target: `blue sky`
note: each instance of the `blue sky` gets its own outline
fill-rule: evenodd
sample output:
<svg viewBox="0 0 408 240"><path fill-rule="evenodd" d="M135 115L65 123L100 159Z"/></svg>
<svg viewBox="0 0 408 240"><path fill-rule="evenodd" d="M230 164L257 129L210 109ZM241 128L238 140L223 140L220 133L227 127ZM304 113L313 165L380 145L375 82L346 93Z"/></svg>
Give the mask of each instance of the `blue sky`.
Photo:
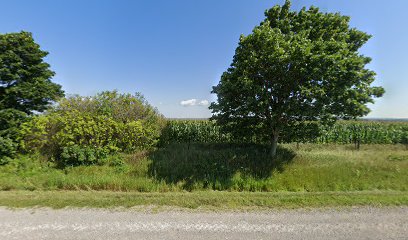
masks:
<svg viewBox="0 0 408 240"><path fill-rule="evenodd" d="M50 52L47 60L56 74L54 81L62 85L67 94L91 95L103 90L117 89L121 92L140 92L167 117L208 117L212 114L207 108L207 103L216 100L210 93L212 86L217 84L221 75L227 68L231 62L240 34L248 34L264 17L264 10L278 4L282 4L285 0L172 0L147 0L143 1L133 0L72 0L68 1L50 0L20 0L6 1L0 0L0 33L15 32L23 30L32 32L36 41L45 50ZM379 0L341 0L292 0L293 9L299 9L303 6L315 5L325 11L336 12L351 16L351 25L372 34L373 38L361 49L361 53L374 58L369 67L377 72L377 79L374 84L384 86L387 92L384 97L376 100L369 117L408 118L408 31L406 25L408 21L408 1L400 0L387 2Z"/></svg>

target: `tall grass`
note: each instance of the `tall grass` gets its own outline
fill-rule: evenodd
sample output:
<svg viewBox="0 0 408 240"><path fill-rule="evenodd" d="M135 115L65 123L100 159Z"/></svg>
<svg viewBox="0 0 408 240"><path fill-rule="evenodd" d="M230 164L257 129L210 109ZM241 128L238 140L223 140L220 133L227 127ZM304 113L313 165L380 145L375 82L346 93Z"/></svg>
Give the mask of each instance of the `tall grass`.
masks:
<svg viewBox="0 0 408 240"><path fill-rule="evenodd" d="M302 144L298 150L295 144L283 144L278 153L278 159L274 162L269 161L266 150L263 145L243 144L195 144L172 144L154 151L124 155L125 163L121 165L83 166L57 169L47 163L40 160L39 156L23 156L10 164L0 167L0 190L99 190L153 192L218 190L235 191L272 192L316 192L339 191L385 190L408 191L408 152L403 145L363 145L359 151L355 151L351 145L332 145Z"/></svg>

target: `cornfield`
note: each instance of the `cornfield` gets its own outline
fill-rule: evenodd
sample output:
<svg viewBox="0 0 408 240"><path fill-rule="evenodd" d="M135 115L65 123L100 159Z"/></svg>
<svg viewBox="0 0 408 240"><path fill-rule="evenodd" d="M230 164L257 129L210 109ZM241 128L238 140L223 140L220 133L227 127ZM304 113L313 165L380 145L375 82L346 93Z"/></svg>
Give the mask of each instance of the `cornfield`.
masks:
<svg viewBox="0 0 408 240"><path fill-rule="evenodd" d="M170 120L165 128L162 133L160 140L161 144L189 142L204 143L226 143L231 142L231 137L227 134L222 133L220 127L213 122L208 120Z"/></svg>
<svg viewBox="0 0 408 240"><path fill-rule="evenodd" d="M343 144L354 143L357 141L363 144L391 144L400 143L407 144L408 128L408 122L376 122L354 121L339 121L333 127L322 129L321 132L316 140L317 143L338 143Z"/></svg>
<svg viewBox="0 0 408 240"><path fill-rule="evenodd" d="M339 121L330 127L320 126L317 137L309 138L305 138L304 142L324 144L324 143L347 144L355 143L362 144L395 144L397 143L408 144L408 122L396 122L352 121ZM170 120L163 132L160 140L162 144L166 144L174 142L181 143L181 142L198 143L227 143L236 142L228 133L222 133L220 127L213 122L208 120ZM299 142L296 139L284 138L280 142ZM288 137L292 134L286 134Z"/></svg>

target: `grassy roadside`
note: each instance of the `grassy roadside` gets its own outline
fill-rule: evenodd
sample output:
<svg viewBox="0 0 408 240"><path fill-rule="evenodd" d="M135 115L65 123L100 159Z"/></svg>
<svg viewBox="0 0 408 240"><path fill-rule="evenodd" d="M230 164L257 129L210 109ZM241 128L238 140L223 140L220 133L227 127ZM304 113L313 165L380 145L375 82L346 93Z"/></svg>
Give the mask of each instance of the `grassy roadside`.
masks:
<svg viewBox="0 0 408 240"><path fill-rule="evenodd" d="M28 156L21 156L8 164L0 167L0 190L17 191L23 190L36 191L65 191L82 190L87 191L146 192L220 191L237 192L344 192L380 190L408 191L408 152L403 145L362 145L360 151L356 151L352 145L332 145L302 144L299 149L293 144L283 145L278 159L272 162L260 146L242 146L193 144L189 146L184 144L176 144L168 147L159 149L151 153L139 152L125 156L123 165L113 164L71 167L60 169L53 167L49 162L41 160L41 156L36 155Z"/></svg>
<svg viewBox="0 0 408 240"><path fill-rule="evenodd" d="M311 193L289 192L272 193L262 192L231 192L209 191L153 193L125 192L93 191L0 191L0 206L17 208L28 207L49 207L53 208L76 207L108 208L123 207L127 208L134 207L138 207L151 206L159 208L164 207L171 207L191 209L214 210L263 210L281 208L287 209L306 208L334 207L357 206L408 206L408 191L367 191L345 192L309 192Z"/></svg>
<svg viewBox="0 0 408 240"><path fill-rule="evenodd" d="M134 207L143 209L147 206L195 209L224 210L260 210L280 208L302 208L360 206L408 206L408 152L404 145L363 145L358 152L351 145L332 145L302 144L299 148L293 144L282 145L279 157L272 163L266 158L263 148L256 146L211 145L195 144L187 145L175 144L168 147L159 149L153 152L138 152L124 156L124 163L120 165L101 165L70 167L59 169L41 160L40 156L23 156L6 165L0 166L0 206L15 207L50 207L54 208L73 207L91 207L95 208Z"/></svg>

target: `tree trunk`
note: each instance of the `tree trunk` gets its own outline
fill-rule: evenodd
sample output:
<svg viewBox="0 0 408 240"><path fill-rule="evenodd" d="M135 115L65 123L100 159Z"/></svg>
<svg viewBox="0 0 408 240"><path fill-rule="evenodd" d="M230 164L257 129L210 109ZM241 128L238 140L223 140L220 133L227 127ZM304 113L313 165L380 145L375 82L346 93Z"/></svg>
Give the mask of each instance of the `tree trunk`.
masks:
<svg viewBox="0 0 408 240"><path fill-rule="evenodd" d="M273 159L276 155L276 153L278 141L278 135L277 133L273 133L275 134L273 135L271 143L270 155Z"/></svg>

